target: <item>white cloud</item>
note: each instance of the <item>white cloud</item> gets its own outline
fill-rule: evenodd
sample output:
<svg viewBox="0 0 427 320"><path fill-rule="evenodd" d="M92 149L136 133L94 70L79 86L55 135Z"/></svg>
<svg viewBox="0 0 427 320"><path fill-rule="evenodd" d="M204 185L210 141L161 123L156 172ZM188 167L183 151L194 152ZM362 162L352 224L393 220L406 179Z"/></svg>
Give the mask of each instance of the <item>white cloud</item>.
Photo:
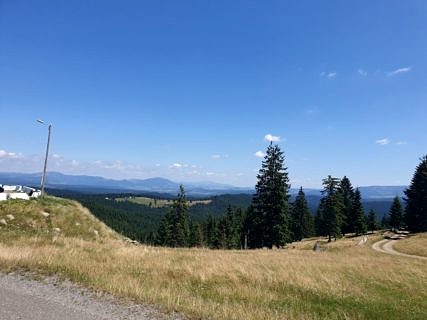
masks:
<svg viewBox="0 0 427 320"><path fill-rule="evenodd" d="M363 76L367 76L368 72L366 70L359 68L357 71L358 75Z"/></svg>
<svg viewBox="0 0 427 320"><path fill-rule="evenodd" d="M256 151L258 152L254 153L254 156L261 158L264 158L265 157L265 153L262 151Z"/></svg>
<svg viewBox="0 0 427 320"><path fill-rule="evenodd" d="M375 141L376 144L383 145L388 145L390 142L391 141L387 138L382 138L384 139L379 139Z"/></svg>
<svg viewBox="0 0 427 320"><path fill-rule="evenodd" d="M15 159L19 157L19 155L17 153L13 152L8 152L4 150L0 150L0 158L6 158Z"/></svg>
<svg viewBox="0 0 427 320"><path fill-rule="evenodd" d="M170 168L181 168L185 165L179 163L175 163L171 165Z"/></svg>
<svg viewBox="0 0 427 320"><path fill-rule="evenodd" d="M280 140L280 136L274 136L270 134L266 134L268 135L265 135L264 140L268 141L269 142L279 142Z"/></svg>
<svg viewBox="0 0 427 320"><path fill-rule="evenodd" d="M210 157L213 159L220 159L221 157L221 155L217 154L215 154Z"/></svg>
<svg viewBox="0 0 427 320"><path fill-rule="evenodd" d="M320 73L321 78L322 77L325 77L329 79L332 79L336 77L337 76L337 72L333 71L327 72L324 71Z"/></svg>
<svg viewBox="0 0 427 320"><path fill-rule="evenodd" d="M330 79L332 79L336 77L337 73L335 72L330 72L327 74L327 78Z"/></svg>
<svg viewBox="0 0 427 320"><path fill-rule="evenodd" d="M397 75L402 73L406 73L411 71L412 69L412 67L408 66L409 67L405 67L399 68L388 73L388 76L392 76Z"/></svg>
<svg viewBox="0 0 427 320"><path fill-rule="evenodd" d="M206 172L207 177L208 176L212 176L216 174L213 172Z"/></svg>
<svg viewBox="0 0 427 320"><path fill-rule="evenodd" d="M399 141L395 143L397 144L395 145L406 145L409 143L405 141Z"/></svg>

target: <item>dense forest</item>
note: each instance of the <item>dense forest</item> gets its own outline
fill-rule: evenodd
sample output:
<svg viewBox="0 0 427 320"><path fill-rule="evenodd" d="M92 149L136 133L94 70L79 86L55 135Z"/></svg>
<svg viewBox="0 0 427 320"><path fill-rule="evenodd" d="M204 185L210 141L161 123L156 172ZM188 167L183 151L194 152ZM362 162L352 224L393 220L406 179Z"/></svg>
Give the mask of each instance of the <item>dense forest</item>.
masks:
<svg viewBox="0 0 427 320"><path fill-rule="evenodd" d="M283 153L278 146L270 144L257 178L256 193L252 195L244 194L216 196L209 198L210 202L188 205L195 199L187 198L182 185L176 198L166 194L106 194L96 195L54 190L48 190L52 194L75 199L90 209L93 214L115 230L132 239L145 243L176 247L201 246L212 248L224 248L229 249L269 247L281 247L292 241L297 241L310 236L326 236L330 241L345 234L363 234L381 227L395 230L406 228L415 231L427 230L427 224L424 211L418 209L426 206L427 157L423 157L415 173L410 186L406 191L405 206L400 198L396 197L391 201L386 200L362 201L360 191L353 187L348 176L340 179L328 175L324 180L321 197L311 196L306 197L302 187L296 196L291 197L289 193L290 188ZM144 196L153 199L163 199L174 200L170 206L154 207L127 201L116 201L137 196Z"/></svg>

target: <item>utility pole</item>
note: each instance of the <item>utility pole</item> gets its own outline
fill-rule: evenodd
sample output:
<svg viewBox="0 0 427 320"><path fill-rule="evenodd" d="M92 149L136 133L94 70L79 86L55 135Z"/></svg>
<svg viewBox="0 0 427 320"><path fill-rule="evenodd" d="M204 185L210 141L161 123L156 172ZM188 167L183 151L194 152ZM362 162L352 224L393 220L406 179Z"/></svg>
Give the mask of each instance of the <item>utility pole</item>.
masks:
<svg viewBox="0 0 427 320"><path fill-rule="evenodd" d="M41 197L43 197L45 193L44 188L45 190L46 174L47 168L47 164L49 152L50 140L51 134L52 124L49 124L48 127L48 137L46 149L46 153L45 157L43 173L41 183ZM44 121L42 120L37 120L38 123L45 125Z"/></svg>

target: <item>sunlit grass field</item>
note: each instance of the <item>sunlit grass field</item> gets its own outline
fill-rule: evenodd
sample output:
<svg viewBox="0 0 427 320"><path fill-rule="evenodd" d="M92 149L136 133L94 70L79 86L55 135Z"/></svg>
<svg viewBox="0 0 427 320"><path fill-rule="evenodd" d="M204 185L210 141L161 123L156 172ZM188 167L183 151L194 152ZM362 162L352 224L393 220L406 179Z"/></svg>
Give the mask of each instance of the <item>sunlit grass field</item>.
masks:
<svg viewBox="0 0 427 320"><path fill-rule="evenodd" d="M373 251L369 243L381 237L373 235L367 245L358 245L360 238L338 240L323 252L314 252L310 249L317 239L289 245L289 249L273 250L228 251L201 249L174 249L132 245L123 240L88 213L86 209L72 201L49 198L41 201L19 201L0 204L0 219L7 219L7 225L0 224L0 268L4 270L30 270L45 274L56 274L93 289L105 291L140 302L154 304L163 310L183 312L188 318L200 319L425 319L427 314L427 261L392 256ZM51 221L47 222L41 212L48 212ZM7 214L14 214L15 220L8 220Z"/></svg>
<svg viewBox="0 0 427 320"><path fill-rule="evenodd" d="M135 197L131 197L116 198L115 200L118 201L129 201L138 204L149 206L156 208L160 208L165 207L172 206L173 202L173 200L163 199L157 199L146 197ZM198 204L208 204L212 202L213 201L209 199L207 200L192 200L188 202L188 205L191 206Z"/></svg>
<svg viewBox="0 0 427 320"><path fill-rule="evenodd" d="M422 256L427 257L427 233L421 233L398 241L398 242L394 244L394 248L399 251L405 253L409 254Z"/></svg>

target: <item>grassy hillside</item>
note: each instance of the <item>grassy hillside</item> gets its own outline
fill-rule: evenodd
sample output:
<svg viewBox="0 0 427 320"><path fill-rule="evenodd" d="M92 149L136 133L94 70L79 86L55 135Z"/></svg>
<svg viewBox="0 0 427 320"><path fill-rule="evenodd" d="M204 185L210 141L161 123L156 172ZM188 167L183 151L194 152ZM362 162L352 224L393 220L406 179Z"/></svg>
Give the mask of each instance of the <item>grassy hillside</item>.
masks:
<svg viewBox="0 0 427 320"><path fill-rule="evenodd" d="M122 240L75 202L53 198L40 201L5 202L0 205L0 219L6 219L7 225L0 225L0 268L4 270L26 269L48 274L55 273L96 290L101 290L147 303L153 303L169 311L175 310L180 311L195 319L389 319L424 319L427 312L427 262L403 257L396 257L374 251L368 245L358 246L360 238L344 239L331 243L325 252L314 252L310 249L315 240L292 244L285 250L228 251L199 249L171 249L132 245ZM51 223L40 213L50 211ZM60 235L56 235L55 227L61 229ZM9 213L15 216L14 221L8 218ZM381 238L375 234L370 241ZM97 237L93 230L100 232Z"/></svg>
<svg viewBox="0 0 427 320"><path fill-rule="evenodd" d="M422 234L417 234L404 239L398 241L394 246L395 249L401 252L409 254L422 256L427 257L427 233L420 233Z"/></svg>
<svg viewBox="0 0 427 320"><path fill-rule="evenodd" d="M28 201L16 200L9 200L4 202L0 202L0 240L4 243L9 243L17 239L35 237L39 240L49 241L65 237L75 237L80 239L89 240L116 238L119 236L93 216L88 210L75 201L65 199L50 197L47 198Z"/></svg>

